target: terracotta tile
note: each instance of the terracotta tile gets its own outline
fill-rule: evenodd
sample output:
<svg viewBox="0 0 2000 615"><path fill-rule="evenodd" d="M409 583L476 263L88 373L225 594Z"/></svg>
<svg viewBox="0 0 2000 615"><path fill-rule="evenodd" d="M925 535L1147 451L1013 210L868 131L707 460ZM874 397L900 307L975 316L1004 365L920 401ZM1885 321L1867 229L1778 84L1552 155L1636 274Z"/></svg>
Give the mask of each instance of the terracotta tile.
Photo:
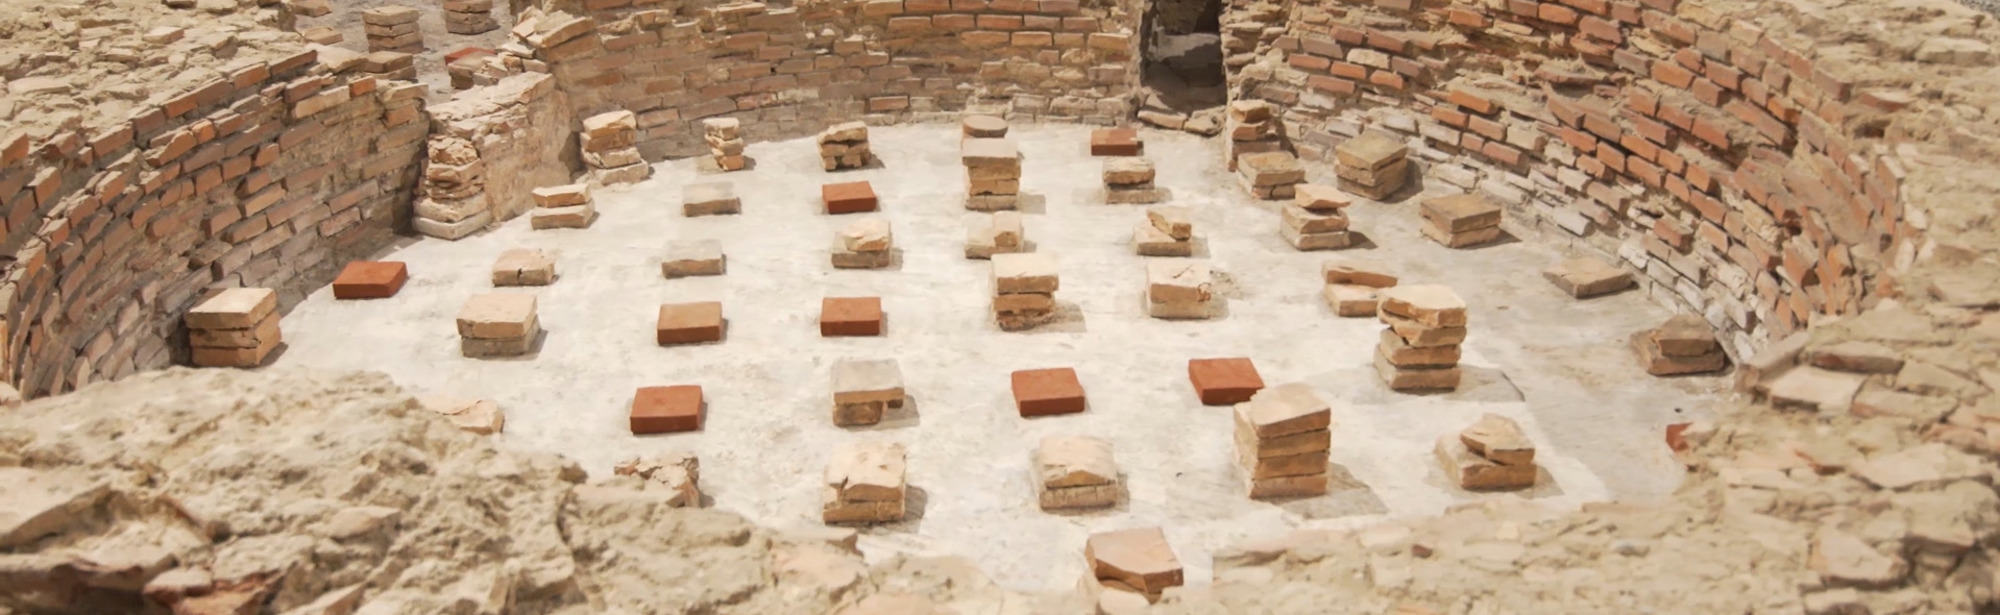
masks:
<svg viewBox="0 0 2000 615"><path fill-rule="evenodd" d="M1091 135L1091 144L1090 153L1094 156L1139 156L1143 149L1136 129L1132 128L1095 129Z"/></svg>
<svg viewBox="0 0 2000 615"><path fill-rule="evenodd" d="M1040 416L1083 412L1087 408L1084 390L1073 368L1053 368L1017 371L1012 373L1012 388L1019 414L1024 417Z"/></svg>
<svg viewBox="0 0 2000 615"><path fill-rule="evenodd" d="M822 186L822 194L827 214L840 214L870 212L878 210L878 198L869 181L827 184Z"/></svg>
<svg viewBox="0 0 2000 615"><path fill-rule="evenodd" d="M879 336L883 333L884 315L879 297L828 297L823 300L820 322L820 331L823 337L856 336Z"/></svg>
<svg viewBox="0 0 2000 615"><path fill-rule="evenodd" d="M656 332L659 346L723 341L724 325L721 302L694 302L690 303L664 304L660 308Z"/></svg>
<svg viewBox="0 0 2000 615"><path fill-rule="evenodd" d="M356 261L348 264L333 282L333 291L336 299L370 299L389 298L398 293L408 279L407 266L402 262L384 262Z"/></svg>
<svg viewBox="0 0 2000 615"><path fill-rule="evenodd" d="M1248 401L1254 393L1263 388L1264 384L1251 360L1247 358L1190 359L1188 366L1189 377L1203 405L1228 405Z"/></svg>
<svg viewBox="0 0 2000 615"><path fill-rule="evenodd" d="M702 388L697 385L679 385L675 386L642 387L636 391L630 411L630 430L635 435L681 432L700 430L703 421L704 399Z"/></svg>

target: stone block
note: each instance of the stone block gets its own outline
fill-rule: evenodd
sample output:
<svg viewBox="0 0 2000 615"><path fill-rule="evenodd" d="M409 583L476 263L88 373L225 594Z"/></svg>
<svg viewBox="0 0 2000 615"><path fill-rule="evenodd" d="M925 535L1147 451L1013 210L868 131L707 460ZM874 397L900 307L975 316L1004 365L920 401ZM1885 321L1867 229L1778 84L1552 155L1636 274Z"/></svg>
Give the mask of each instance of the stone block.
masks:
<svg viewBox="0 0 2000 615"><path fill-rule="evenodd" d="M1147 220L1136 225L1133 234L1133 241L1136 253L1142 256L1165 257L1191 257L1194 252L1194 243L1191 239L1187 240L1176 239Z"/></svg>
<svg viewBox="0 0 2000 615"><path fill-rule="evenodd" d="M1002 138L1006 136L1009 130L1009 124L1003 119L998 117L986 115L972 115L964 118L961 123L963 137L970 138Z"/></svg>
<svg viewBox="0 0 2000 615"><path fill-rule="evenodd" d="M538 322L531 322L527 328L528 334L520 337L508 338L483 338L461 337L460 342L462 356L470 358L485 358L508 357L526 355L532 351L541 332Z"/></svg>
<svg viewBox="0 0 2000 615"><path fill-rule="evenodd" d="M1449 288L1441 285L1406 285L1381 290L1381 311L1415 321L1430 327L1465 327L1468 321L1465 302Z"/></svg>
<svg viewBox="0 0 2000 615"><path fill-rule="evenodd" d="M279 314L273 312L253 327L241 329L188 329L189 346L197 349L208 348L237 350L273 347L282 340Z"/></svg>
<svg viewBox="0 0 2000 615"><path fill-rule="evenodd" d="M592 202L590 190L588 184L579 183L566 185L538 187L531 190L531 195L538 207L564 207L588 204Z"/></svg>
<svg viewBox="0 0 2000 615"><path fill-rule="evenodd" d="M1397 276L1390 274L1383 264L1371 261L1342 259L1325 261L1321 266L1322 278L1325 283L1351 285L1375 288L1385 288L1397 286L1399 280Z"/></svg>
<svg viewBox="0 0 2000 615"><path fill-rule="evenodd" d="M728 182L706 182L686 185L683 189L684 195L683 213L687 217L736 214L741 212L741 200L734 194L733 184Z"/></svg>
<svg viewBox="0 0 2000 615"><path fill-rule="evenodd" d="M1447 232L1426 220L1419 225L1420 233L1435 242L1450 248L1457 249L1476 247L1497 241L1503 234L1502 228L1496 226L1455 233Z"/></svg>
<svg viewBox="0 0 2000 615"><path fill-rule="evenodd" d="M389 5L363 10L361 14L364 25L383 26L391 26L416 22L421 14L417 9L406 6Z"/></svg>
<svg viewBox="0 0 2000 615"><path fill-rule="evenodd" d="M832 379L833 399L836 404L851 404L877 402L900 406L905 398L903 381L897 361L893 359L874 360L839 360L832 367Z"/></svg>
<svg viewBox="0 0 2000 615"><path fill-rule="evenodd" d="M1378 347L1374 361L1374 365L1379 376L1391 390L1404 392L1425 391L1447 391L1456 389L1462 380L1462 370L1457 367L1400 367L1391 363L1385 353Z"/></svg>
<svg viewBox="0 0 2000 615"><path fill-rule="evenodd" d="M408 279L407 265L402 262L387 262L355 261L348 264L332 283L334 297L341 300L358 299L379 299L392 297L399 292Z"/></svg>
<svg viewBox="0 0 2000 615"><path fill-rule="evenodd" d="M1047 293L1007 293L996 295L994 302L994 309L996 313L1005 314L1014 314L1018 313L1027 314L1045 313L1054 310L1054 301L1052 295Z"/></svg>
<svg viewBox="0 0 2000 615"><path fill-rule="evenodd" d="M1033 453L1034 475L1039 494L1038 500L1042 509L1049 510L1108 507L1115 504L1119 496L1119 473L1110 442L1099 438L1084 436L1052 436L1043 438Z"/></svg>
<svg viewBox="0 0 2000 615"><path fill-rule="evenodd" d="M1095 156L1140 156L1143 152L1143 145L1136 128L1108 128L1093 130L1090 137L1090 155Z"/></svg>
<svg viewBox="0 0 2000 615"><path fill-rule="evenodd" d="M823 201L828 214L845 214L877 211L878 199L870 183L865 181L855 182L825 184L822 188Z"/></svg>
<svg viewBox="0 0 2000 615"><path fill-rule="evenodd" d="M901 444L881 442L852 442L837 448L823 475L823 521L827 523L876 523L902 520L905 513L907 461L907 452Z"/></svg>
<svg viewBox="0 0 2000 615"><path fill-rule="evenodd" d="M1293 476L1325 476L1331 464L1328 456L1325 451L1289 455L1266 457L1242 456L1242 470L1252 481Z"/></svg>
<svg viewBox="0 0 2000 615"><path fill-rule="evenodd" d="M1501 207L1477 193L1430 198L1423 201L1420 210L1421 217L1438 229L1451 234L1459 234L1500 225L1502 214Z"/></svg>
<svg viewBox="0 0 2000 615"><path fill-rule="evenodd" d="M963 164L969 168L996 169L1012 173L1011 177L1018 178L1023 157L1014 143L1006 139L970 138L963 141L961 145L961 159Z"/></svg>
<svg viewBox="0 0 2000 615"><path fill-rule="evenodd" d="M719 241L713 240L677 240L668 243L667 252L662 261L662 273L664 278L673 278L723 275L726 270L726 256Z"/></svg>
<svg viewBox="0 0 2000 615"><path fill-rule="evenodd" d="M1074 370L1069 367L1016 371L1011 374L1011 385L1018 412L1023 417L1030 417L1083 412L1087 407L1083 388Z"/></svg>
<svg viewBox="0 0 2000 615"><path fill-rule="evenodd" d="M277 310L277 296L275 290L266 288L231 288L223 291L189 309L184 318L185 324L192 329L252 329Z"/></svg>
<svg viewBox="0 0 2000 615"><path fill-rule="evenodd" d="M1324 495L1330 491L1331 479L1329 475L1323 473L1318 475L1290 476L1250 480L1249 497L1253 499L1274 499L1308 497Z"/></svg>
<svg viewBox="0 0 2000 615"><path fill-rule="evenodd" d="M1147 262L1147 295L1153 303L1206 303L1212 298L1213 282L1212 270L1206 263L1177 260L1155 260Z"/></svg>
<svg viewBox="0 0 2000 615"><path fill-rule="evenodd" d="M537 230L568 228L579 229L588 228L598 218L593 205L578 205L577 206L536 208L531 214L531 228Z"/></svg>
<svg viewBox="0 0 2000 615"><path fill-rule="evenodd" d="M1302 183L1294 186L1294 205L1311 212L1324 213L1340 211L1352 205L1352 197L1334 187L1308 183Z"/></svg>
<svg viewBox="0 0 2000 615"><path fill-rule="evenodd" d="M1164 192L1160 189L1149 187L1139 188L1119 187L1113 186L1105 190L1105 203L1110 204L1148 204L1157 203L1164 200Z"/></svg>
<svg viewBox="0 0 2000 615"><path fill-rule="evenodd" d="M651 177L653 170L651 166L642 162L610 168L600 168L592 172L592 177L602 185L613 185L639 183Z"/></svg>
<svg viewBox="0 0 2000 615"><path fill-rule="evenodd" d="M1461 344L1468 337L1468 329L1463 326L1431 326L1378 309L1377 318L1388 326L1390 330L1407 344L1416 347L1435 347Z"/></svg>
<svg viewBox="0 0 2000 615"><path fill-rule="evenodd" d="M885 319L880 297L823 297L819 327L822 337L879 336L883 333Z"/></svg>
<svg viewBox="0 0 2000 615"><path fill-rule="evenodd" d="M1177 240L1188 240L1193 238L1192 218L1193 214L1191 209L1183 206L1153 206L1146 209L1147 220L1156 228Z"/></svg>
<svg viewBox="0 0 2000 615"><path fill-rule="evenodd" d="M537 330L537 298L532 294L491 293L472 296L463 306L456 319L458 332L461 337L476 339L496 339L507 340L531 337Z"/></svg>
<svg viewBox="0 0 2000 615"><path fill-rule="evenodd" d="M1259 386L1246 401L1235 404L1234 415L1239 427L1259 439L1271 439L1300 433L1329 430L1331 426L1331 406L1312 386L1302 383L1290 383L1262 389L1260 379Z"/></svg>
<svg viewBox="0 0 2000 615"><path fill-rule="evenodd" d="M1677 357L1700 357L1720 350L1720 345L1715 336L1713 330L1702 317L1691 314L1677 314L1651 331L1650 340L1659 347L1661 354Z"/></svg>
<svg viewBox="0 0 2000 615"><path fill-rule="evenodd" d="M869 251L856 251L848 248L849 242L843 237L837 235L832 241L829 252L831 265L838 269L882 269L891 266L895 260L895 254L892 250Z"/></svg>
<svg viewBox="0 0 2000 615"><path fill-rule="evenodd" d="M622 135L636 134L639 128L636 114L625 109L592 115L582 120L582 126L584 133L594 139L616 138ZM627 147L632 144L626 143L615 147Z"/></svg>
<svg viewBox="0 0 2000 615"><path fill-rule="evenodd" d="M713 301L663 304L659 309L656 325L656 343L661 346L718 342L723 341L725 325L721 303Z"/></svg>
<svg viewBox="0 0 2000 615"><path fill-rule="evenodd" d="M839 232L838 237L845 249L852 252L886 252L892 248L893 238L889 222L881 218L865 218L850 223Z"/></svg>
<svg viewBox="0 0 2000 615"><path fill-rule="evenodd" d="M1376 315L1379 301L1377 289L1372 287L1348 284L1326 284L1321 295L1329 307L1340 317L1367 317Z"/></svg>
<svg viewBox="0 0 2000 615"><path fill-rule="evenodd" d="M1406 158L1408 149L1401 141L1388 134L1377 131L1370 131L1343 143L1335 148L1336 161L1339 165L1369 170L1378 169Z"/></svg>
<svg viewBox="0 0 2000 615"><path fill-rule="evenodd" d="M992 259L993 277L996 294L1033 293L1052 293L1059 290L1058 262L1052 255L1040 253L995 254Z"/></svg>
<svg viewBox="0 0 2000 615"><path fill-rule="evenodd" d="M1353 246L1354 237L1352 233L1345 231L1314 233L1301 232L1298 227L1288 223L1282 223L1279 229L1280 236L1289 245L1300 251L1315 251L1344 249Z"/></svg>
<svg viewBox="0 0 2000 615"><path fill-rule="evenodd" d="M1347 231L1349 227L1349 218L1338 210L1328 213L1315 212L1296 205L1282 207L1282 223L1294 229L1295 232L1302 234L1314 234Z"/></svg>
<svg viewBox="0 0 2000 615"><path fill-rule="evenodd" d="M1402 368L1451 367L1457 364L1461 356L1460 345L1413 346L1409 344L1392 330L1384 329L1379 336L1379 351L1392 365Z"/></svg>
<svg viewBox="0 0 2000 615"><path fill-rule="evenodd" d="M1459 437L1462 443L1474 453L1497 464L1512 466L1532 465L1536 448L1514 420L1486 412L1477 422L1460 432Z"/></svg>
<svg viewBox="0 0 2000 615"><path fill-rule="evenodd" d="M1238 159L1239 173L1250 185L1258 187L1279 186L1286 186L1304 181L1304 169L1297 157L1287 152L1261 152L1242 155ZM1287 197L1295 198L1295 192Z"/></svg>
<svg viewBox="0 0 2000 615"><path fill-rule="evenodd" d="M1184 581L1182 567L1160 528L1154 527L1092 534L1086 541L1085 556L1090 563L1093 576L1100 581L1110 581L1124 585L1150 597L1157 597L1168 588L1182 585Z"/></svg>
<svg viewBox="0 0 2000 615"><path fill-rule="evenodd" d="M1247 358L1211 358L1190 360L1188 364L1189 378L1202 404L1211 406L1232 405L1251 400L1255 393L1265 387L1252 361Z"/></svg>
<svg viewBox="0 0 2000 615"><path fill-rule="evenodd" d="M695 385L670 386L640 387L635 393L629 412L629 430L634 435L641 435L695 431L701 430L705 403L702 387Z"/></svg>
<svg viewBox="0 0 2000 615"><path fill-rule="evenodd" d="M513 248L502 252L496 259L492 267L491 278L493 286L540 286L552 284L556 280L555 261L553 254L542 250L522 248Z"/></svg>
<svg viewBox="0 0 2000 615"><path fill-rule="evenodd" d="M1583 257L1567 259L1543 272L1544 277L1558 288L1573 297L1581 299L1604 295L1634 287L1636 283L1630 271L1595 258Z"/></svg>
<svg viewBox="0 0 2000 615"><path fill-rule="evenodd" d="M505 417L497 403L491 400L426 395L417 397L419 405L444 417L460 430L479 435L490 435L504 431Z"/></svg>
<svg viewBox="0 0 2000 615"><path fill-rule="evenodd" d="M1434 448L1434 455L1449 480L1463 489L1477 491L1526 489L1535 485L1539 468L1532 463L1525 465L1503 465L1480 456L1470 449L1458 436L1446 435L1439 439Z"/></svg>
<svg viewBox="0 0 2000 615"><path fill-rule="evenodd" d="M1655 341L1651 330L1642 330L1633 334L1630 339L1631 345L1642 367L1650 374L1656 376L1670 376L1700 374L1718 372L1726 368L1728 364L1727 355L1719 349L1705 354L1690 356L1667 355Z"/></svg>
<svg viewBox="0 0 2000 615"><path fill-rule="evenodd" d="M840 143L852 143L869 141L869 133L867 124L859 121L851 121L830 126L817 136L819 144Z"/></svg>
<svg viewBox="0 0 2000 615"><path fill-rule="evenodd" d="M1108 186L1116 186L1151 187L1156 178L1156 169L1149 159L1133 156L1111 158L1104 162L1102 174L1103 183Z"/></svg>

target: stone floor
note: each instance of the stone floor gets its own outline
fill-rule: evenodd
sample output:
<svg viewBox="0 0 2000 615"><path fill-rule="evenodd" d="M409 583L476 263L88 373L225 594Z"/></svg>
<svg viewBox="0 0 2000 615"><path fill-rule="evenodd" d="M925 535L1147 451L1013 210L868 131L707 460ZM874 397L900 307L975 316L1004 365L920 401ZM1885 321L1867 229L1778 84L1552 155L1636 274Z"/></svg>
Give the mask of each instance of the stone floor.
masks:
<svg viewBox="0 0 2000 615"><path fill-rule="evenodd" d="M598 195L601 217L591 229L531 231L526 217L462 241L417 240L380 256L410 263L411 283L392 300L336 302L324 288L286 317L283 364L383 370L412 390L492 398L507 412L504 446L569 454L598 476L622 458L671 450L696 450L712 505L779 527L818 524L820 472L838 442L885 439L906 443L921 518L866 530L861 545L873 558L896 552L970 555L1004 584L1025 590L1072 585L1084 571L1081 546L1091 531L1162 525L1195 584L1207 581L1211 550L1296 527L1335 527L1390 517L1434 515L1451 505L1484 497L1450 488L1429 454L1433 441L1491 412L1515 418L1540 446L1542 484L1524 495L1568 508L1597 499L1660 497L1680 479L1661 442L1661 430L1683 409L1693 413L1721 389L1717 378L1659 380L1644 375L1626 348L1627 333L1660 323L1669 313L1633 292L1580 302L1559 293L1538 272L1563 256L1541 245L1513 242L1463 252L1421 239L1412 202L1356 205L1351 216L1373 245L1337 253L1296 253L1279 239L1277 206L1249 200L1220 166L1220 143L1179 133L1143 132L1173 203L1194 206L1203 256L1226 276L1227 315L1216 321L1159 321L1143 316L1144 265L1128 244L1143 209L1096 202L1100 161L1086 157L1087 127L1016 127L1013 137L1025 155L1026 235L1038 250L1058 255L1071 321L1027 333L1003 333L989 320L989 263L961 258L966 227L981 216L964 211L956 125L873 128L873 144L886 166L853 172L823 173L810 139L751 145L755 169L726 175L701 174L692 160L663 162L653 180ZM1185 376L1188 358L1252 357L1267 383L1306 381L1337 400L1332 457L1344 479L1330 496L1275 504L1247 500L1235 475L1228 409L1199 406ZM1320 301L1319 262L1343 256L1385 261L1409 283L1446 283L1470 302L1472 335L1465 346L1466 385L1453 394L1414 397L1385 390L1369 365L1381 326L1372 319L1336 319ZM467 297L490 289L487 269L502 249L533 246L558 252L560 280L550 287L500 289L538 294L547 339L536 356L511 361L460 358L453 317ZM1129 486L1129 500L1110 511L1067 515L1041 513L1028 474L1030 450L1042 436L1085 433L1110 439ZM835 231L855 217L818 214L821 182L872 180L902 255L897 268L879 271L833 270L826 252ZM841 358L899 358L913 408L872 429L839 429L830 423L829 366ZM639 438L628 433L625 412L637 386L703 385L710 405L703 432ZM1010 406L1009 371L1075 366L1090 398L1083 414L1024 420ZM657 347L652 328L660 302L722 300L730 330L719 346ZM823 295L880 294L888 315L887 337L821 339L815 321ZM727 276L666 280L658 268L667 240L718 238L729 256ZM732 180L743 200L743 215L689 219L679 213L681 184L712 179ZM1314 167L1312 177L1330 182L1330 168Z"/></svg>

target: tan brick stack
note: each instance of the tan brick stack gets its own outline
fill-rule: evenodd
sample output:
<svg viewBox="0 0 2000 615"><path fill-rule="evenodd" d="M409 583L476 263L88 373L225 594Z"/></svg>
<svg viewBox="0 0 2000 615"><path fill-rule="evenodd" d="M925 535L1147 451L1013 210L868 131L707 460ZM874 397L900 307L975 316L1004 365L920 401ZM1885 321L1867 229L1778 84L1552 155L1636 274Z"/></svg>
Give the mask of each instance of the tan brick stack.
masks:
<svg viewBox="0 0 2000 615"><path fill-rule="evenodd" d="M1437 460L1448 477L1462 489L1480 491L1525 489L1535 486L1540 468L1534 461L1535 446L1513 420L1489 413L1483 415L1477 422L1458 433L1445 435L1437 441L1434 451Z"/></svg>
<svg viewBox="0 0 2000 615"><path fill-rule="evenodd" d="M1728 358L1707 321L1699 316L1688 314L1677 314L1655 328L1636 332L1630 338L1631 345L1642 367L1654 376L1671 376L1719 372L1728 366Z"/></svg>
<svg viewBox="0 0 2000 615"><path fill-rule="evenodd" d="M1206 319L1216 316L1216 297L1213 291L1213 277L1211 268L1208 263L1178 259L1156 259L1147 262L1147 288L1145 294L1148 316L1162 319Z"/></svg>
<svg viewBox="0 0 2000 615"><path fill-rule="evenodd" d="M823 476L823 497L822 520L828 524L867 524L900 521L906 516L906 490L907 450L899 443L863 441L843 444L836 449Z"/></svg>
<svg viewBox="0 0 2000 615"><path fill-rule="evenodd" d="M421 12L413 7L390 5L365 10L361 12L369 52L385 51L416 54L424 49L423 36L418 23Z"/></svg>
<svg viewBox="0 0 2000 615"><path fill-rule="evenodd" d="M1234 438L1239 470L1244 479L1249 497L1255 499L1306 497L1326 494L1329 490L1331 407L1311 386L1301 383L1290 383L1260 390L1248 401L1234 405Z"/></svg>
<svg viewBox="0 0 2000 615"><path fill-rule="evenodd" d="M583 120L584 133L579 137L584 160L596 184L605 185L636 183L651 177L652 167L645 161L636 145L638 138L637 116L629 111L613 111L589 117Z"/></svg>
<svg viewBox="0 0 2000 615"><path fill-rule="evenodd" d="M541 333L535 296L527 294L496 293L476 295L466 302L457 316L457 329L461 339L461 353L468 358L506 357L524 355L532 351Z"/></svg>
<svg viewBox="0 0 2000 615"><path fill-rule="evenodd" d="M1380 300L1379 294L1382 289L1397 286L1399 279L1378 263L1348 260L1323 262L1321 269L1324 284L1323 297L1330 308L1340 317L1377 317Z"/></svg>
<svg viewBox="0 0 2000 615"><path fill-rule="evenodd" d="M969 259L989 259L998 254L1018 253L1027 251L1024 227L1021 214L1013 211L1000 211L994 213L982 223L969 230L965 248L965 256Z"/></svg>
<svg viewBox="0 0 2000 615"><path fill-rule="evenodd" d="M589 184L574 184L536 188L530 193L537 207L531 215L531 227L537 230L560 228L587 228L598 218Z"/></svg>
<svg viewBox="0 0 2000 615"><path fill-rule="evenodd" d="M1335 148L1335 172L1339 179L1339 188L1349 193L1377 201L1385 200L1397 193L1408 183L1411 164L1408 157L1408 147L1389 134L1377 131L1370 131L1343 143Z"/></svg>
<svg viewBox="0 0 2000 615"><path fill-rule="evenodd" d="M824 170L857 169L867 167L874 159L869 143L867 123L857 121L852 121L831 126L819 134L818 139L819 150Z"/></svg>
<svg viewBox="0 0 2000 615"><path fill-rule="evenodd" d="M1377 373L1393 391L1454 391L1460 384L1462 372L1457 366L1467 331L1466 303L1447 287L1436 285L1411 285L1381 289L1378 318L1389 326L1381 334L1375 358Z"/></svg>
<svg viewBox="0 0 2000 615"><path fill-rule="evenodd" d="M1134 248L1137 254L1143 256L1174 257L1193 256L1195 243L1191 209L1183 206L1155 206L1147 207L1145 220L1140 221L1135 227L1133 235Z"/></svg>
<svg viewBox="0 0 2000 615"><path fill-rule="evenodd" d="M841 427L874 425L881 421L889 409L902 407L908 402L898 362L892 359L876 360L839 360L832 366L832 423Z"/></svg>
<svg viewBox="0 0 2000 615"><path fill-rule="evenodd" d="M1344 210L1351 204L1351 198L1332 187L1303 183L1296 186L1294 202L1283 207L1279 231L1282 238L1296 249L1303 251L1345 249L1353 245L1353 235L1349 230L1350 222Z"/></svg>
<svg viewBox="0 0 2000 615"><path fill-rule="evenodd" d="M1266 200L1291 199L1295 197L1295 186L1305 181L1304 169L1297 157L1290 152L1279 151L1246 154L1237 158L1236 170L1239 175L1239 183L1254 198Z"/></svg>
<svg viewBox="0 0 2000 615"><path fill-rule="evenodd" d="M1230 136L1226 143L1225 160L1230 171L1238 170L1240 156L1248 154L1287 151L1282 131L1282 124L1276 116L1274 107L1267 101L1252 99L1243 99L1229 103L1225 132Z"/></svg>
<svg viewBox="0 0 2000 615"><path fill-rule="evenodd" d="M980 211L1012 210L1016 208L1019 197L1023 158L1015 144L1004 138L966 138L961 143L961 157L968 175L968 195L964 206L969 210Z"/></svg>
<svg viewBox="0 0 2000 615"><path fill-rule="evenodd" d="M1420 212L1422 220L1420 231L1426 238L1451 248L1469 248L1492 243L1502 236L1501 228L1502 209L1481 195L1474 193L1431 198L1423 201Z"/></svg>
<svg viewBox="0 0 2000 615"><path fill-rule="evenodd" d="M1105 186L1105 202L1109 204L1146 204L1157 203L1163 199L1162 190L1155 188L1156 171L1153 163L1148 159L1138 156L1108 157L1103 164L1103 179Z"/></svg>
<svg viewBox="0 0 2000 615"><path fill-rule="evenodd" d="M190 309L184 317L188 332L192 364L199 367L225 367L248 368L260 366L282 341L276 291L265 288L237 288L223 291Z"/></svg>
<svg viewBox="0 0 2000 615"><path fill-rule="evenodd" d="M736 118L712 118L703 120L704 138L716 167L725 172L742 170L748 166L749 161L745 153L746 144L741 135L741 121Z"/></svg>
<svg viewBox="0 0 2000 615"><path fill-rule="evenodd" d="M889 222L881 218L865 218L851 223L838 232L830 250L832 266L842 269L879 269L888 267L894 263L893 236Z"/></svg>
<svg viewBox="0 0 2000 615"><path fill-rule="evenodd" d="M1033 453L1033 477L1040 507L1044 510L1101 508L1115 505L1121 494L1121 478L1110 441L1090 436L1050 436L1042 439Z"/></svg>
<svg viewBox="0 0 2000 615"><path fill-rule="evenodd" d="M495 0L443 0L442 8L446 31L453 34L468 35L482 34L499 28L499 23L491 16Z"/></svg>
<svg viewBox="0 0 2000 615"><path fill-rule="evenodd" d="M1045 323L1054 315L1055 303L1053 295L1059 288L1058 266L1054 257L1043 253L1017 253L992 255L994 290L993 310L999 327L1007 331L1026 330Z"/></svg>

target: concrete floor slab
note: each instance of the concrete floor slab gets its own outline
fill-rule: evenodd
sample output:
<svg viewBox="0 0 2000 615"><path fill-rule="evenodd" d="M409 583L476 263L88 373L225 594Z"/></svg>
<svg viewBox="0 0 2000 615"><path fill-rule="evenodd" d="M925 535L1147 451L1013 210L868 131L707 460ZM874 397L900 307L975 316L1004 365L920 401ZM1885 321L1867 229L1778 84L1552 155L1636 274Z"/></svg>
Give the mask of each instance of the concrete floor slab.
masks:
<svg viewBox="0 0 2000 615"><path fill-rule="evenodd" d="M1030 332L1002 333L990 319L990 262L962 258L966 228L986 215L965 211L957 126L953 124L870 128L880 168L824 173L811 139L750 145L755 169L729 174L698 173L693 160L668 161L646 182L597 192L600 220L589 229L530 230L526 217L461 241L418 240L379 257L409 262L411 281L392 300L336 301L322 288L285 318L285 364L384 371L414 391L494 399L507 414L503 446L569 455L600 476L622 458L678 450L696 451L713 504L775 527L819 524L821 471L839 443L889 439L906 444L918 519L865 531L861 546L872 558L895 552L969 555L1002 583L1022 590L1067 587L1083 574L1082 543L1091 532L1162 525L1194 584L1208 580L1212 550L1297 527L1333 527L1438 513L1451 504L1488 497L1452 489L1430 455L1433 442L1491 412L1515 419L1537 444L1544 482L1526 495L1557 505L1666 495L1681 474L1662 444L1662 428L1722 390L1719 378L1660 380L1644 375L1625 345L1627 334L1665 320L1669 313L1635 292L1576 302L1542 279L1540 271L1565 256L1542 244L1512 242L1475 250L1448 250L1421 237L1413 199L1397 204L1359 203L1348 211L1373 246L1338 252L1296 252L1280 239L1279 203L1251 201L1221 165L1220 141L1152 130L1143 134L1171 203L1192 208L1200 256L1213 264L1227 309L1219 320L1165 321L1144 316L1145 262L1128 242L1144 207L1101 204L1100 160L1087 157L1088 126L1016 126L1011 134L1024 154L1025 236L1036 250L1058 254L1070 320ZM1302 381L1348 401L1334 418L1335 491L1326 497L1275 504L1248 500L1235 470L1230 410L1201 406L1186 378L1188 358L1251 356L1268 384ZM1380 384L1370 363L1382 325L1372 319L1335 317L1321 300L1320 263L1327 258L1364 258L1386 264L1405 284L1448 284L1471 306L1465 384L1455 394L1397 395ZM1038 510L1030 454L1044 436L1074 434L1108 438L1129 486L1127 500L1107 511L1055 515ZM517 360L477 360L460 357L452 316L468 296L491 292L535 293L546 337L536 354ZM855 217L820 214L821 183L871 180L896 233L901 261L887 270L835 270L827 259L828 239ZM838 359L899 358L911 402L872 429L841 429L830 423L830 370ZM708 396L707 422L700 432L648 437L630 436L626 412L635 388L699 383ZM1089 396L1088 412L1022 420L1011 403L1011 371L1074 366ZM652 329L660 303L721 300L729 331L720 344L660 347ZM824 296L880 296L888 318L882 337L820 338L816 313ZM514 246L550 250L558 256L559 281L548 287L491 288L488 271L496 255ZM659 265L672 240L717 239L730 261L724 276L663 279ZM687 219L679 209L683 184L733 181L743 214ZM1310 179L1331 182L1331 168L1308 164Z"/></svg>

